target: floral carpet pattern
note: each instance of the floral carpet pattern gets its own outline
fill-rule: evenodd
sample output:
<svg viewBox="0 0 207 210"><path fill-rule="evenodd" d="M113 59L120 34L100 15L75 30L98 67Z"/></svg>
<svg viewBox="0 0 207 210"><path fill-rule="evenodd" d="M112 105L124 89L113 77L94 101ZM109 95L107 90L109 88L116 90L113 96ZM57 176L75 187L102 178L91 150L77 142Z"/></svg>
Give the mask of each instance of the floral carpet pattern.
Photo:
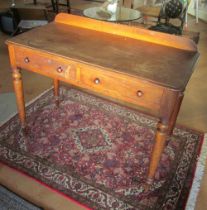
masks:
<svg viewBox="0 0 207 210"><path fill-rule="evenodd" d="M146 191L143 187L147 172L156 129L157 119L152 117L85 93L78 90L61 87L61 101L59 107L56 106L53 95L53 91L51 90L42 95L27 107L27 128L25 133L21 130L18 116L16 115L0 127L0 160L5 163L31 176L53 188L60 191L92 209L114 209L127 210L138 209L142 210L159 209L183 209L186 201L193 177L197 156L199 153L202 142L202 134L183 127L175 127L173 136L169 138L161 159L155 178L153 185Z"/></svg>

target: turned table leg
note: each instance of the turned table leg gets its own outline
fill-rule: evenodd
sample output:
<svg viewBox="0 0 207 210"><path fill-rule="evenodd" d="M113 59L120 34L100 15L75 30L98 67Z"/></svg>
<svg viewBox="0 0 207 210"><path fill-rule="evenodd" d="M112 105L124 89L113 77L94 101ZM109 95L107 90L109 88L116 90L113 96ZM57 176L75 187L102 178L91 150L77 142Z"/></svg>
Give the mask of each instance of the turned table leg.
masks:
<svg viewBox="0 0 207 210"><path fill-rule="evenodd" d="M163 97L160 104L160 114L159 112L160 119L158 124L153 147L152 150L149 169L147 182L148 184L152 184L158 165L168 137L172 132L175 124L176 120L181 104L183 97L183 93L178 91L173 91L166 89L163 93Z"/></svg>
<svg viewBox="0 0 207 210"><path fill-rule="evenodd" d="M23 87L22 78L21 74L20 69L16 68L13 68L12 72L13 80L14 89L16 97L17 107L21 123L22 128L25 128L26 123L25 118L25 105L24 100Z"/></svg>
<svg viewBox="0 0 207 210"><path fill-rule="evenodd" d="M59 80L55 79L53 80L54 88L54 92L55 102L58 107L59 105Z"/></svg>
<svg viewBox="0 0 207 210"><path fill-rule="evenodd" d="M176 105L175 105L173 113L171 117L168 130L168 134L169 136L172 135L173 131L176 121L181 105L184 95L183 93L179 93Z"/></svg>
<svg viewBox="0 0 207 210"><path fill-rule="evenodd" d="M148 184L152 184L157 168L165 145L168 134L168 125L165 123L161 121L160 121L157 126L157 130L155 138L155 140L152 151L151 156L150 164L148 173L148 177L147 182Z"/></svg>

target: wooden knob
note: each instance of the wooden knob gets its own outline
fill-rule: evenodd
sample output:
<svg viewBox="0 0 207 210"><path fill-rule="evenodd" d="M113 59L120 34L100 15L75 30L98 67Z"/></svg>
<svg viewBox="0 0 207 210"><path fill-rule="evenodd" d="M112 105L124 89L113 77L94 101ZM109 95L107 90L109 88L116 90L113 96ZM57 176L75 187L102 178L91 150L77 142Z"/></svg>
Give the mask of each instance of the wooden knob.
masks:
<svg viewBox="0 0 207 210"><path fill-rule="evenodd" d="M29 63L30 61L28 57L25 57L24 60L25 63Z"/></svg>
<svg viewBox="0 0 207 210"><path fill-rule="evenodd" d="M100 79L99 78L95 78L94 82L95 84L99 84L100 83Z"/></svg>
<svg viewBox="0 0 207 210"><path fill-rule="evenodd" d="M58 74L59 73L62 73L63 71L63 69L60 65L57 69Z"/></svg>
<svg viewBox="0 0 207 210"><path fill-rule="evenodd" d="M143 96L144 93L140 90L137 91L137 96L139 97Z"/></svg>

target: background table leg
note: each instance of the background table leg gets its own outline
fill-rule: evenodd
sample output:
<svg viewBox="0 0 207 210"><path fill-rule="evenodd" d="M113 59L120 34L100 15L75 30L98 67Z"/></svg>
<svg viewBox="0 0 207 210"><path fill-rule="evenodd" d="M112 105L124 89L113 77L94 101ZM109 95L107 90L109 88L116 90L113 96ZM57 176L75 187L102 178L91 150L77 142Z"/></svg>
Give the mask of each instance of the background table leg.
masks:
<svg viewBox="0 0 207 210"><path fill-rule="evenodd" d="M59 81L60 80L54 79L53 84L54 82L54 92L55 102L58 107L59 105Z"/></svg>

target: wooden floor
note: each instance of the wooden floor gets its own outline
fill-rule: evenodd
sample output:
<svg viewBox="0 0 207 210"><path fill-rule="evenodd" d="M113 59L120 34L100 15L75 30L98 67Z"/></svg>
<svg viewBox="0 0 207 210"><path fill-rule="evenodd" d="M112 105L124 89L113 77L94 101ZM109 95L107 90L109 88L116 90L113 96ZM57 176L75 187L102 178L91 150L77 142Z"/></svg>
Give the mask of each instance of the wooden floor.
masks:
<svg viewBox="0 0 207 210"><path fill-rule="evenodd" d="M200 54L201 54L193 75L187 87L184 98L178 118L177 123L205 132L207 132L207 23L200 21L197 25L194 18L188 17L188 30L200 31L200 40L198 46ZM69 210L73 210L84 209L76 204L74 204L63 196L53 192L30 178L26 177L10 168L0 165L0 183L2 183L12 190L38 205L42 206L46 209ZM25 93L25 98L27 102L52 85L52 81L42 76L31 73L25 71L23 74L23 78ZM0 75L0 93L10 92L13 91L12 82L7 49L4 43L8 37L0 32L0 62L1 66ZM207 170L206 168L196 205L196 210L202 210L206 209L207 203ZM0 9L7 7L9 1L0 1ZM76 1L72 0L77 7L81 6L80 0ZM83 6L87 8L89 0L86 2Z"/></svg>

